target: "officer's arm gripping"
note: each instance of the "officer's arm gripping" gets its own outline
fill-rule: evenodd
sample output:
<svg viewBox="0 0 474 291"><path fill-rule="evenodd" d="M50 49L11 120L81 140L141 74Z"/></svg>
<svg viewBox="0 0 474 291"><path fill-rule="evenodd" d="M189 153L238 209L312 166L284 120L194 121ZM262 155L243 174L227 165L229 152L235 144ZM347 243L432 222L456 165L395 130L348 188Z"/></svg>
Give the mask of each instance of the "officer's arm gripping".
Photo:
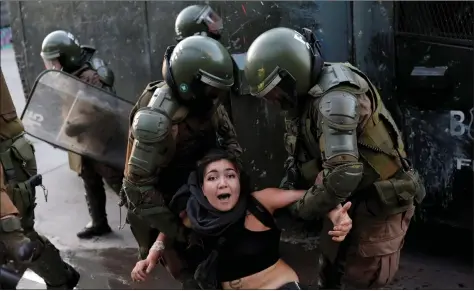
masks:
<svg viewBox="0 0 474 291"><path fill-rule="evenodd" d="M298 213L304 219L313 219L317 216L324 215L341 203L345 201L357 187L363 176L363 165L359 160L359 156L357 144L357 127L359 122L358 105L358 100L353 94L343 91L332 91L325 95L319 100L317 118L318 135L323 164L323 183L311 187L305 194L301 200L297 202Z"/></svg>
<svg viewBox="0 0 474 291"><path fill-rule="evenodd" d="M128 203L128 208L144 220L152 227L164 233L171 239L184 240L179 225L179 219L166 205L162 193L156 188L161 170L167 165L174 156L175 148L175 141L171 132L172 122L170 117L176 110L177 106L166 92L158 88L154 93L147 105L132 111L129 141L123 184L123 191Z"/></svg>

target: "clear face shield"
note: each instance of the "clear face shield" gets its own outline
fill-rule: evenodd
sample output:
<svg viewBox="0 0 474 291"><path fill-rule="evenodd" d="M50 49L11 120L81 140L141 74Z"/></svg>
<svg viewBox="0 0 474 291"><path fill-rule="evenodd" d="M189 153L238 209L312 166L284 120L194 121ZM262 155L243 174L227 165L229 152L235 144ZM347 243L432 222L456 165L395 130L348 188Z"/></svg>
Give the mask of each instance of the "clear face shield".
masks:
<svg viewBox="0 0 474 291"><path fill-rule="evenodd" d="M225 90L208 85L204 85L204 93L208 98L212 100L213 104L217 106L223 102L225 98L229 97L229 90Z"/></svg>
<svg viewBox="0 0 474 291"><path fill-rule="evenodd" d="M208 27L209 31L210 32L217 35L220 35L223 29L223 21L221 17L209 6L206 6L202 11L198 17L196 22L199 24L203 23Z"/></svg>
<svg viewBox="0 0 474 291"><path fill-rule="evenodd" d="M193 100L194 108L198 109L203 112L207 112L216 108L225 101L225 98L229 98L230 92L230 88L216 87L200 80L196 80L192 86L192 90L195 96L200 96Z"/></svg>
<svg viewBox="0 0 474 291"><path fill-rule="evenodd" d="M202 70L199 70L199 72L195 78L194 87L196 93L206 97L206 99L211 100L214 104L219 103L225 98L229 96L232 86L234 83L232 78L226 79L222 79L217 77Z"/></svg>
<svg viewBox="0 0 474 291"><path fill-rule="evenodd" d="M43 61L46 69L49 70L57 70L62 71L63 69L58 59L57 58L53 59L47 59L43 58Z"/></svg>
<svg viewBox="0 0 474 291"><path fill-rule="evenodd" d="M220 83L217 87L217 81L210 82L210 79L203 76L201 72L194 80L191 85L191 90L194 96L194 99L188 101L188 106L198 115L205 115L210 112L214 112L218 106L224 102L226 98L229 98L231 86L224 86Z"/></svg>
<svg viewBox="0 0 474 291"><path fill-rule="evenodd" d="M283 70L277 67L269 76L268 78L273 78L273 80L265 87L261 90L255 93L252 93L253 96L264 99L268 102L274 104L279 104L283 110L288 110L296 108L297 104L296 83L294 79L290 74Z"/></svg>

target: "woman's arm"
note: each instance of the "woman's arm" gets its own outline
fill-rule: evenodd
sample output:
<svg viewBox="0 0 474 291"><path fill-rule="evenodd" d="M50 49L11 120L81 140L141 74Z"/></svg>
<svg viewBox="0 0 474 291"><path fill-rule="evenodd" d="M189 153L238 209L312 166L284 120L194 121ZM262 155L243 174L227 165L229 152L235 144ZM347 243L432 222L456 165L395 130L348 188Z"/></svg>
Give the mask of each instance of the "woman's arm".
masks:
<svg viewBox="0 0 474 291"><path fill-rule="evenodd" d="M163 246L164 249L166 239L166 235L162 232L160 232L155 242L150 250L150 251L153 250L153 247L156 246L156 250L157 250L162 247L157 247L159 246ZM185 210L183 210L179 215L181 219L183 224L188 228L192 227L189 219Z"/></svg>
<svg viewBox="0 0 474 291"><path fill-rule="evenodd" d="M278 209L283 208L301 199L305 195L306 191L304 190L286 190L275 188L268 188L261 191L257 191L253 193L254 197L271 213ZM352 227L352 221L347 212L351 206L351 202L347 202L344 206L338 205L327 213L327 216L333 224L333 229L328 232L334 242L335 241L340 242L344 240L346 236Z"/></svg>
<svg viewBox="0 0 474 291"><path fill-rule="evenodd" d="M150 253L152 252L156 252L158 253L165 249L165 244L166 236L164 233L160 232L156 240L150 249Z"/></svg>
<svg viewBox="0 0 474 291"><path fill-rule="evenodd" d="M277 188L267 188L260 191L253 192L254 197L271 213L278 209L287 207L289 205L301 199L304 195L306 191L304 190L285 190Z"/></svg>

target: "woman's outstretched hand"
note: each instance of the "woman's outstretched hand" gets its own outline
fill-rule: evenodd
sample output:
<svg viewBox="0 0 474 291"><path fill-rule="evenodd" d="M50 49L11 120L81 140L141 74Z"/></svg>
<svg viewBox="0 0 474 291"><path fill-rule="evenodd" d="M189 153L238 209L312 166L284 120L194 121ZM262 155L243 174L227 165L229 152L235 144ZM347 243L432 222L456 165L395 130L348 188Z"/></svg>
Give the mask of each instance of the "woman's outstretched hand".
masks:
<svg viewBox="0 0 474 291"><path fill-rule="evenodd" d="M158 261L162 255L162 251L150 251L149 255L148 256L145 260L141 260L137 262L134 268L131 273L132 280L136 282L142 282L146 280L148 276L155 267L158 262Z"/></svg>
<svg viewBox="0 0 474 291"><path fill-rule="evenodd" d="M338 242L342 242L350 231L352 227L352 219L348 216L348 211L352 205L351 202L346 202L343 206L339 205L328 213L328 217L332 222L334 226L332 230L327 233L332 236L332 240Z"/></svg>

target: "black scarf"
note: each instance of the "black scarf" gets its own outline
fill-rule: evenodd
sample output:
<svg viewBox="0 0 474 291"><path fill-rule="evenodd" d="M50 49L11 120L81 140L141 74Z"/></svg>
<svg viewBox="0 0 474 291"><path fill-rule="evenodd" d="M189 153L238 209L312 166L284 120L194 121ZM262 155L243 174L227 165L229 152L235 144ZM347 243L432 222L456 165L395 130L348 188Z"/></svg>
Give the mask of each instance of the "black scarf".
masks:
<svg viewBox="0 0 474 291"><path fill-rule="evenodd" d="M180 188L174 196L170 203L170 207L176 209L182 208L186 200L186 209L187 215L190 220L192 229L198 234L206 236L219 237L216 248L209 254L208 258L199 264L194 274L194 278L202 289L209 290L220 289L220 284L217 278L217 265L218 249L225 243L226 239L222 234L226 230L244 217L247 209L247 193L241 194L235 207L231 210L226 212L222 212L216 209L209 203L202 190L199 181L203 177L198 177L197 172L192 172L189 177L187 183Z"/></svg>
<svg viewBox="0 0 474 291"><path fill-rule="evenodd" d="M187 183L180 188L174 196L170 203L170 208L176 208L176 205L182 204L183 200L187 199L186 208L187 215L190 220L192 229L199 234L207 236L219 236L232 225L240 220L245 215L247 208L247 198L246 193L241 193L238 202L232 210L224 212L215 209L209 202L205 196L198 181L197 172L192 172L189 177Z"/></svg>

